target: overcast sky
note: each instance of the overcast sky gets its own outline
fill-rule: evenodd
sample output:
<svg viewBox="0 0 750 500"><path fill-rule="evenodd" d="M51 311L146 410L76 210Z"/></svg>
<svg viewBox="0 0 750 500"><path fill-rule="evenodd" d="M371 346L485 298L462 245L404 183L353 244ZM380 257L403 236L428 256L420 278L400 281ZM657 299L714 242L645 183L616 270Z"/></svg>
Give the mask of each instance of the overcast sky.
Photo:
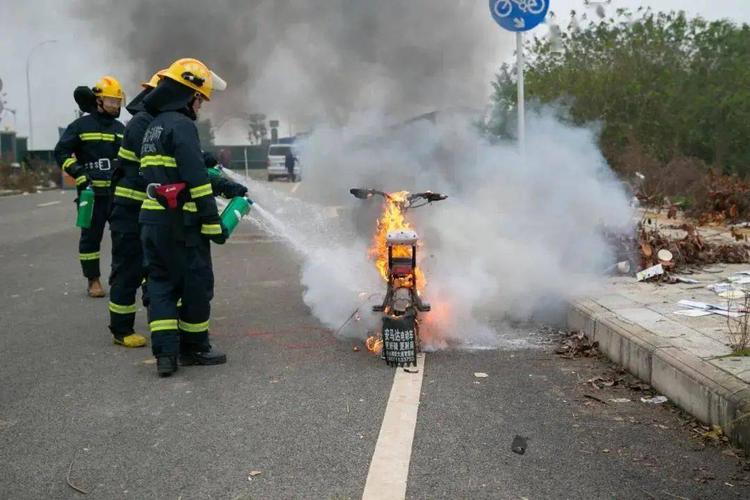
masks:
<svg viewBox="0 0 750 500"><path fill-rule="evenodd" d="M57 140L57 126L64 126L73 119L76 106L72 99L72 91L75 86L83 84L92 85L102 74L127 74L133 70L128 61L117 60L117 56L80 21L70 17L68 1L48 0L1 0L0 5L0 74L7 107L17 110L15 124L12 114L6 112L1 118L0 128L13 127L22 135L27 135L29 128L26 83L26 64L31 48L45 40L54 39L58 42L37 47L30 58L31 93L32 99L35 149L52 148ZM680 9L709 18L727 18L740 22L750 22L750 0L612 0L611 8L649 6L656 10ZM551 7L558 15L558 19L565 19L571 9L584 11L583 0L551 0ZM490 73L496 65L491 61L509 57L507 39L498 34L498 58L489 58L487 68L478 68L477 71ZM129 95L134 95L138 90L138 81L123 82ZM487 9L486 0L476 0L479 8ZM488 26L493 22L487 13Z"/></svg>

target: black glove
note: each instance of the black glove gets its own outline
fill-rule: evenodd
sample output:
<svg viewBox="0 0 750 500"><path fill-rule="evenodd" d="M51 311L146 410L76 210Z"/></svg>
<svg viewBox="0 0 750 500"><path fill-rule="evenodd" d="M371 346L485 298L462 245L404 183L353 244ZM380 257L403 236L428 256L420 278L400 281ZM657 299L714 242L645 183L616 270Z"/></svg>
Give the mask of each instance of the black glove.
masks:
<svg viewBox="0 0 750 500"><path fill-rule="evenodd" d="M223 224L218 216L207 218L202 221L201 230L201 234L217 244L224 244L229 236L228 229Z"/></svg>
<svg viewBox="0 0 750 500"><path fill-rule="evenodd" d="M221 245L225 243L228 239L229 237L229 233L227 228L224 224L220 222L221 231L221 235L218 235L210 239L215 243Z"/></svg>
<svg viewBox="0 0 750 500"><path fill-rule="evenodd" d="M86 170L81 169L78 174L74 178L76 182L76 189L81 190L86 189L91 183L91 179L89 174ZM85 181L78 185L78 180L81 176L85 177Z"/></svg>
<svg viewBox="0 0 750 500"><path fill-rule="evenodd" d="M237 183L233 186L233 191L232 198L237 197L243 197L247 194L248 190L248 188L247 187Z"/></svg>
<svg viewBox="0 0 750 500"><path fill-rule="evenodd" d="M210 152L204 150L203 155L204 165L208 168L215 167L218 163L218 161L214 154Z"/></svg>

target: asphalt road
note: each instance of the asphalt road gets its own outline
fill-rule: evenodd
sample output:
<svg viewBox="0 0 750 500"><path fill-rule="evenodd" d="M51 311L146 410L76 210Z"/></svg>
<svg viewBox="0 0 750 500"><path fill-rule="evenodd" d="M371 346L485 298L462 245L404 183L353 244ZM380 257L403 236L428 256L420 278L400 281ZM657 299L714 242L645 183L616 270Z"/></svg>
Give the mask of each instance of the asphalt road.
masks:
<svg viewBox="0 0 750 500"><path fill-rule="evenodd" d="M212 321L212 338L229 356L228 364L216 367L187 367L170 379L158 379L149 349L127 350L110 344L106 300L87 299L77 260L77 237L71 193L55 192L0 198L0 472L0 499L83 498L66 483L68 473L72 484L88 492L87 498L307 498L340 499L361 497L393 380L393 371L368 353L352 351L353 342L335 340L302 303L298 258L283 243L244 224L229 245L213 248L217 281ZM520 326L515 335L530 333L536 347L513 351L427 353L406 497L410 498L750 498L750 481L746 467L727 447L702 443L684 417L668 405L648 406L627 388L594 389L585 381L610 369L603 360L565 360L554 355L544 333ZM525 455L511 453L511 442L517 434L529 438ZM629 398L632 402L604 404L583 395L593 393L598 399ZM137 326L145 332L144 312L139 309ZM488 378L475 378L474 372L487 372Z"/></svg>

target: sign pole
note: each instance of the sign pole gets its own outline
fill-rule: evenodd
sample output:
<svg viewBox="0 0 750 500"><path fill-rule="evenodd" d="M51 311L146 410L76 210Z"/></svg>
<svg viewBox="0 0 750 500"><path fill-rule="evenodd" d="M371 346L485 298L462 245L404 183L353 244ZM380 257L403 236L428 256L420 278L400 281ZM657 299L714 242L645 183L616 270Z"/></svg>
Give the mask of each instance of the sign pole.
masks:
<svg viewBox="0 0 750 500"><path fill-rule="evenodd" d="M525 91L524 74L525 70L524 47L524 36L522 31L516 32L517 54L517 88L518 135L519 149L522 159L525 159L526 153L526 142L525 111Z"/></svg>
<svg viewBox="0 0 750 500"><path fill-rule="evenodd" d="M525 68L524 41L524 32L531 30L543 22L549 10L550 0L489 0L489 7L492 18L504 29L516 33L517 83L518 145L522 163L526 160L525 93L525 84L524 80Z"/></svg>

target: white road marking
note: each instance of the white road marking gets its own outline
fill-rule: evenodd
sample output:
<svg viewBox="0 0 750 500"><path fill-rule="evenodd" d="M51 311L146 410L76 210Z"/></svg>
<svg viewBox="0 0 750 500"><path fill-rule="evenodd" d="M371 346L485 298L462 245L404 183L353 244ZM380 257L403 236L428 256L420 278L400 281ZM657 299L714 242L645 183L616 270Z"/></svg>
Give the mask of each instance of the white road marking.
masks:
<svg viewBox="0 0 750 500"><path fill-rule="evenodd" d="M61 201L57 200L59 201L54 201L38 204L37 207L46 207L55 205L61 203Z"/></svg>
<svg viewBox="0 0 750 500"><path fill-rule="evenodd" d="M419 353L417 359L418 373L408 373L402 368L397 368L379 435L370 465L362 500L395 500L405 498L411 453L417 418L424 368L425 353Z"/></svg>
<svg viewBox="0 0 750 500"><path fill-rule="evenodd" d="M300 185L300 183L296 183L292 189L291 188L291 193L296 193Z"/></svg>

